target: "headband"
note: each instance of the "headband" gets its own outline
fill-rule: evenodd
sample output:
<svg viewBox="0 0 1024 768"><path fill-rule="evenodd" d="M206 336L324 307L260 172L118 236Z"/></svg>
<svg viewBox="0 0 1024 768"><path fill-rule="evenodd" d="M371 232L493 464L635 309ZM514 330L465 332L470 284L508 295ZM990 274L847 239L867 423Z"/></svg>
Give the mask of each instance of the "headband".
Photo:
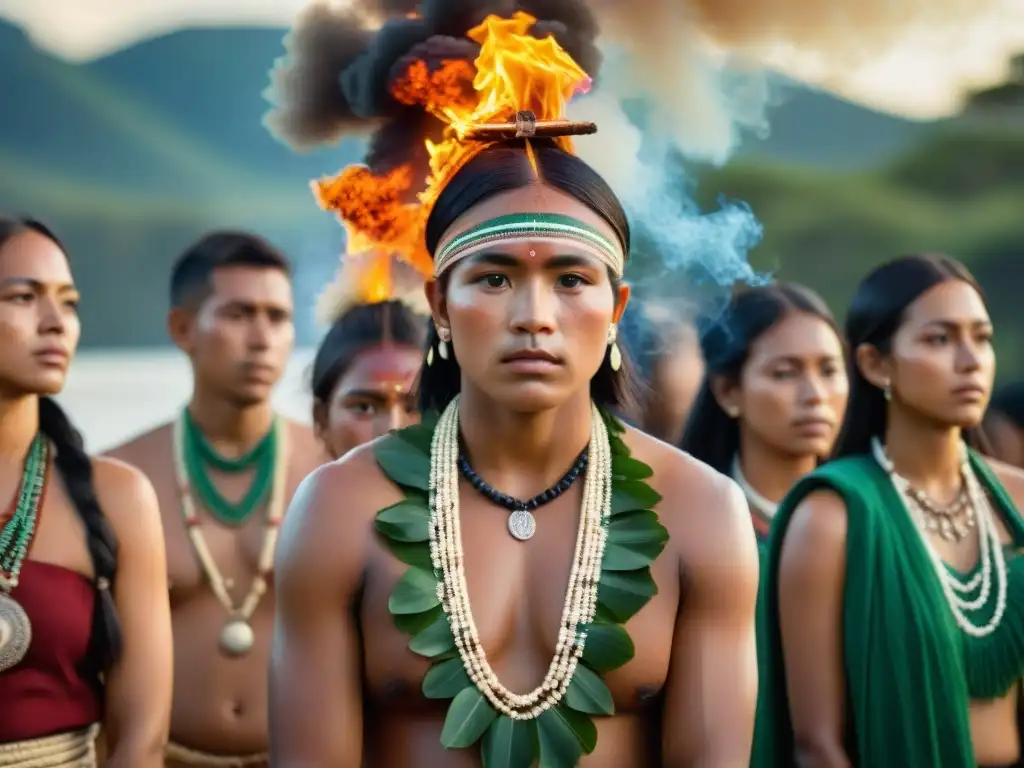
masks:
<svg viewBox="0 0 1024 768"><path fill-rule="evenodd" d="M625 260L622 248L599 230L575 218L566 215L533 213L529 214L510 214L489 219L453 237L437 250L434 260L434 278L439 277L460 261L496 242L526 239L537 240L566 241L584 245L596 249L601 260L619 277L623 274Z"/></svg>

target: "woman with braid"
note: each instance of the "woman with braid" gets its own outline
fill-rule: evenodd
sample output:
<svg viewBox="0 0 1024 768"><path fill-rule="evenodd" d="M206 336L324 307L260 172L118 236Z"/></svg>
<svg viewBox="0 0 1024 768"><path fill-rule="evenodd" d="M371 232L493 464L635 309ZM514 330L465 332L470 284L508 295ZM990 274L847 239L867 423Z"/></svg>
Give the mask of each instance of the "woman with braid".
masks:
<svg viewBox="0 0 1024 768"><path fill-rule="evenodd" d="M47 228L34 220L0 218L0 486L11 501L0 528L0 731L0 768L89 768L96 765L94 741L100 725L105 730L109 768L161 768L171 705L171 642L162 535L155 494L149 482L137 471L115 460L90 458L84 451L82 440L52 397L61 390L79 338L78 297L63 247Z"/></svg>
<svg viewBox="0 0 1024 768"><path fill-rule="evenodd" d="M757 683L754 633L757 557L745 502L735 484L668 445L624 425L610 414L628 404L632 370L617 341L617 327L630 293L623 280L631 234L622 206L604 181L573 153L561 107L587 77L552 37L531 37L534 19L518 12L510 19L489 16L466 36L480 47L474 63L480 85L514 70L532 85L523 94L483 93L469 123L498 138L477 143L455 132L444 132L421 198L418 247L433 269L428 289L433 321L418 388L424 423L387 435L314 472L299 491L283 527L276 565L279 589L271 667L271 762L280 768L307 766L413 768L479 766L494 768L647 768L690 765L738 768L749 761ZM447 16L425 4L422 29ZM543 128L549 138L514 138Z"/></svg>
<svg viewBox="0 0 1024 768"><path fill-rule="evenodd" d="M957 261L940 255L917 255L892 260L870 273L858 288L847 316L846 335L852 360L850 401L832 460L797 483L777 511L770 538L763 585L767 644L761 667L768 703L762 711L773 722L759 732L758 750L766 765L961 768L1015 765L1022 754L1017 711L1024 668L1024 526L1018 508L1024 501L1024 473L978 454L978 431L991 391L995 368L990 317L977 282Z"/></svg>

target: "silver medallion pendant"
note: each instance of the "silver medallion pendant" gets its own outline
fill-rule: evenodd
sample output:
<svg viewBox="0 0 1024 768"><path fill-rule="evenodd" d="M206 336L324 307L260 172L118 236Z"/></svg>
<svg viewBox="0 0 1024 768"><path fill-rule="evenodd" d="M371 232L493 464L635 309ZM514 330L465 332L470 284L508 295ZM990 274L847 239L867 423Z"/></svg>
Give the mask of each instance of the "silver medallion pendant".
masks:
<svg viewBox="0 0 1024 768"><path fill-rule="evenodd" d="M525 509L517 509L512 512L508 519L508 528L511 535L522 542L533 537L536 531L536 523L535 518L531 512Z"/></svg>
<svg viewBox="0 0 1024 768"><path fill-rule="evenodd" d="M239 657L248 654L254 645L255 637L253 629L246 621L239 619L233 619L222 630L219 637L219 648L227 655L231 657Z"/></svg>
<svg viewBox="0 0 1024 768"><path fill-rule="evenodd" d="M24 609L12 598L5 594L0 594L0 674L16 666L24 659L32 640L32 627L28 616Z"/></svg>

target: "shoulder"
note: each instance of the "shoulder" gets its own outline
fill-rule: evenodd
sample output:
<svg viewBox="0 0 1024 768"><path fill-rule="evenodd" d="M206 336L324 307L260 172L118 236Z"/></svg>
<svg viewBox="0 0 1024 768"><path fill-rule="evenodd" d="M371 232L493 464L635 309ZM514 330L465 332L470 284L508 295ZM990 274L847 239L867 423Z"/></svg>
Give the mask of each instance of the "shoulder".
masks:
<svg viewBox="0 0 1024 768"><path fill-rule="evenodd" d="M1024 508L1024 470L1001 461L983 455L982 458L1019 509Z"/></svg>
<svg viewBox="0 0 1024 768"><path fill-rule="evenodd" d="M698 544L699 548L715 558L726 550L735 554L737 548L756 554L756 542L748 506L741 490L733 480L683 451L632 428L627 428L624 438L634 458L648 465L653 473L648 483L663 497L656 510L673 540Z"/></svg>
<svg viewBox="0 0 1024 768"><path fill-rule="evenodd" d="M162 453L170 449L173 425L169 423L164 423L104 452L104 456L113 459L138 467L144 471L148 471L151 465L163 459Z"/></svg>
<svg viewBox="0 0 1024 768"><path fill-rule="evenodd" d="M100 507L122 544L138 541L144 543L162 540L162 529L157 498L152 484L143 471L123 461L107 456L91 458L96 496Z"/></svg>

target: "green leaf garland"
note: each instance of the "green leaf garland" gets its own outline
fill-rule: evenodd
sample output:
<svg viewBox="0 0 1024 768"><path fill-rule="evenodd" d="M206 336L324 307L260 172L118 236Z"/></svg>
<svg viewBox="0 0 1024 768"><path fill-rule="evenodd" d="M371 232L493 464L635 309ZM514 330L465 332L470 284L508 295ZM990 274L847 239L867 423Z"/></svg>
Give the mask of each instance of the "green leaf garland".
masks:
<svg viewBox="0 0 1024 768"><path fill-rule="evenodd" d="M437 419L433 414L419 425L401 430L374 445L375 457L381 469L404 493L403 500L378 512L375 523L376 531L398 560L410 566L395 586L387 604L398 629L410 636L409 649L433 662L422 683L423 696L433 700L451 699L440 738L444 748L457 749L479 745L483 768L571 768L596 747L597 729L592 717L614 715L614 698L600 674L626 665L635 655L635 645L623 625L644 607L658 591L649 568L665 548L669 537L653 509L662 498L645 481L654 474L648 466L632 457L621 436L625 427L608 413L604 414L612 450L612 508L599 583L597 616L586 630L584 652L562 700L533 720L514 720L498 713L470 680L455 646L453 634L439 598L438 575L432 569L429 547L431 516L428 499L431 443Z"/></svg>

